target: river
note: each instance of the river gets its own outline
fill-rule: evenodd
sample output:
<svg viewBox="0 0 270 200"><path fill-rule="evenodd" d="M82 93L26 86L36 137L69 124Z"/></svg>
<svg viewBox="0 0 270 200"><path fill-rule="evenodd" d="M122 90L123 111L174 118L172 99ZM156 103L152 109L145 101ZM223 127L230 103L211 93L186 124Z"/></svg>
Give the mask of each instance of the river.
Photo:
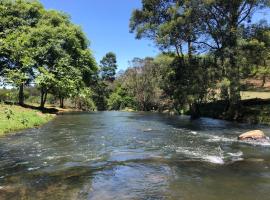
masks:
<svg viewBox="0 0 270 200"><path fill-rule="evenodd" d="M185 116L171 116L149 113L107 112L98 112L96 113L78 113L61 115L41 128L37 129L26 130L20 133L0 138L0 199L6 200L27 199L33 200L40 199L52 200L87 199L110 200L133 199L206 200L270 200L270 143L250 143L237 141L237 136L242 133L257 128L261 128L269 137L270 131L269 127L254 127L244 124L239 124L205 118L193 121Z"/></svg>

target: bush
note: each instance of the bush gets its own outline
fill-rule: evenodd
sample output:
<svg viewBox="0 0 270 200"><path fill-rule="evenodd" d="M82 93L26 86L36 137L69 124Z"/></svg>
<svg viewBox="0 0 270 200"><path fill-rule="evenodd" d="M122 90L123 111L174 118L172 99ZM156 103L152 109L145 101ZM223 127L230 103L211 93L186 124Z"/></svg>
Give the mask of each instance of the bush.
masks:
<svg viewBox="0 0 270 200"><path fill-rule="evenodd" d="M134 98L131 97L127 95L127 93L120 87L118 87L110 96L108 100L108 104L109 110L121 110L126 108L128 108L126 107L135 109L137 107Z"/></svg>
<svg viewBox="0 0 270 200"><path fill-rule="evenodd" d="M122 103L123 101L122 97L118 94L116 93L112 93L109 98L108 100L108 104L109 110L120 110L121 108Z"/></svg>

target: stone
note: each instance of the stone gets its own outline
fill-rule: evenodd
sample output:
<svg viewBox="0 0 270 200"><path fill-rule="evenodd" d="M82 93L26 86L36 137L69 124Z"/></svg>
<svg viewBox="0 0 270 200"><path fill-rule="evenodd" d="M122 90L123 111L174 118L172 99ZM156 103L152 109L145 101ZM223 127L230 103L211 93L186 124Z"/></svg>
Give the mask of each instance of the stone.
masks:
<svg viewBox="0 0 270 200"><path fill-rule="evenodd" d="M250 131L242 134L238 137L238 140L262 140L267 139L267 138L263 132L264 131L258 130L252 130L254 131Z"/></svg>
<svg viewBox="0 0 270 200"><path fill-rule="evenodd" d="M150 132L154 130L150 128L149 128L147 129L143 129L144 132Z"/></svg>

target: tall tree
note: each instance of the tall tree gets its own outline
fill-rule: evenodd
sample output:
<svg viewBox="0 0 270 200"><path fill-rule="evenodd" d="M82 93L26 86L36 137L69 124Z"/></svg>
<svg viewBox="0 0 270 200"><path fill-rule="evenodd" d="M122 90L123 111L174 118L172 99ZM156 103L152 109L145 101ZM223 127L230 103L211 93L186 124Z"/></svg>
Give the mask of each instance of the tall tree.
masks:
<svg viewBox="0 0 270 200"><path fill-rule="evenodd" d="M114 81L115 79L116 72L117 68L117 61L115 53L111 52L109 52L104 56L100 62L101 72L101 76L103 80L110 81Z"/></svg>
<svg viewBox="0 0 270 200"><path fill-rule="evenodd" d="M239 108L240 94L240 64L238 60L239 54L240 27L245 25L246 22L251 22L251 18L254 13L259 9L267 5L268 1L262 0L245 0L223 1L224 0L206 1L202 0L197 4L200 6L202 13L201 23L205 25L204 33L212 38L214 42L211 44L208 43L208 47L209 46L218 53L222 60L226 59L228 60L225 71L225 75L230 82L229 87L229 95L230 105L228 113L232 115L231 117L235 117Z"/></svg>
<svg viewBox="0 0 270 200"><path fill-rule="evenodd" d="M252 78L257 77L262 79L261 87L265 87L264 86L266 82L266 78L270 76L270 70L269 66L270 62L270 27L266 21L261 21L257 24L254 24L248 27L244 31L244 36L240 43L240 54L242 59L243 65L241 68L242 78L247 78L251 77Z"/></svg>
<svg viewBox="0 0 270 200"><path fill-rule="evenodd" d="M171 88L176 88L173 92L178 94L174 97L183 99L180 95L179 88L187 88L186 91L190 90L191 92L193 86L187 82L185 87L176 84L184 84L177 78L183 78L182 73L192 74L198 66L194 56L196 52L199 52L199 45L204 42L198 40L201 36L201 25L199 15L200 12L199 7L196 6L194 1L166 0L142 0L143 5L142 9L138 9L133 12L130 22L130 28L131 32L135 32L138 39L145 37L152 39L163 50L174 51L177 57L174 63L174 76L169 78L174 81L175 87L172 87L172 81L170 84ZM189 105L196 105L197 99L189 98L194 102ZM189 80L193 82L197 79L192 80L192 77L196 78L192 75ZM180 99L175 99L178 103ZM189 55L186 58L185 54ZM188 49L185 52L184 49ZM184 94L183 90L182 94Z"/></svg>
<svg viewBox="0 0 270 200"><path fill-rule="evenodd" d="M59 97L61 107L64 107L64 99L77 93L78 90L83 87L84 80L88 86L91 79L91 75L97 70L95 61L88 47L88 42L80 28L71 23L69 17L61 13L54 11L47 11L43 16L38 25L32 32L31 42L36 45L35 58L39 66L36 72L37 79L36 83L40 87L41 93L41 102L40 107L43 108L45 103L48 92L54 93L55 95Z"/></svg>
<svg viewBox="0 0 270 200"><path fill-rule="evenodd" d="M32 73L32 67L34 64L32 57L32 48L31 43L28 42L30 29L36 26L44 10L41 4L37 1L18 0L14 1L4 0L0 2L0 39L0 59L3 66L5 70L2 70L2 75L6 77L10 80L10 83L19 88L19 104L22 105L24 104L24 85L30 82Z"/></svg>

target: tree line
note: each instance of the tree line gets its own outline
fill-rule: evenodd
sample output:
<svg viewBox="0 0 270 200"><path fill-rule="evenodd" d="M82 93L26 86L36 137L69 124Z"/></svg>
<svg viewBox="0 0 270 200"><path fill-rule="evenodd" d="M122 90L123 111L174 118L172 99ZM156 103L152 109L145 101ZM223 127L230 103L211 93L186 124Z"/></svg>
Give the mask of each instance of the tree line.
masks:
<svg viewBox="0 0 270 200"><path fill-rule="evenodd" d="M174 108L180 109L188 106L192 115L196 118L200 114L199 109L201 103L213 100L220 99L227 101L226 113L232 118L236 116L241 106L240 92L243 86L242 80L257 76L262 78L262 86L269 74L270 38L270 31L269 24L264 20L254 23L253 15L257 15L263 9L269 9L269 1L259 0L235 0L231 1L217 0L201 0L197 1L189 0L142 0L142 8L133 11L130 21L130 31L136 34L136 39L147 38L153 41L164 53L159 57L152 59L135 60L134 67L128 69L120 79L122 89L124 88L136 102L140 110L156 109L157 103L161 104L160 98L165 98L167 102L172 102ZM161 56L166 63L165 69L160 68L163 64L160 60ZM116 89L118 93L123 90Z"/></svg>
<svg viewBox="0 0 270 200"><path fill-rule="evenodd" d="M40 108L44 107L49 94L58 98L62 108L65 99L71 99L80 107L88 107L100 110L118 110L128 108L146 111L175 111L188 110L193 117L200 117L200 105L207 102L221 100L226 102L226 113L233 119L241 108L241 100L240 91L246 86L242 81L248 78L260 77L263 87L270 73L269 63L270 59L270 27L266 20L254 21L252 17L264 9L269 9L269 0L235 0L231 1L217 0L201 0L197 1L189 0L142 0L142 7L133 11L130 21L130 31L135 34L137 39L147 38L153 41L161 51L160 55L153 58L134 58L125 71L116 72L118 66L116 55L112 52L107 53L102 59L98 67L89 47L89 42L80 28L72 23L66 14L51 10L45 10L41 4L37 1L18 0L14 1L2 0L0 4L0 69L2 81L6 84L18 89L18 99L20 104L24 105L24 86L34 85L40 92Z"/></svg>
<svg viewBox="0 0 270 200"><path fill-rule="evenodd" d="M162 53L154 58L136 58L131 61L129 68L120 74L111 86L111 93L108 99L108 109L122 109L129 106L134 109L147 111L152 110L173 110L177 111L186 110L195 118L200 116L200 105L207 102L222 100L226 102L226 115L233 120L241 109L241 100L240 91L246 88L246 84L242 81L249 78L260 78L263 87L270 72L270 28L267 20L252 20L255 14L258 18L261 10L269 11L269 1L257 0L235 0L231 1L217 0L201 0L197 1L189 0L142 0L142 8L133 11L130 21L130 31L136 34L136 39L147 38L155 43Z"/></svg>

